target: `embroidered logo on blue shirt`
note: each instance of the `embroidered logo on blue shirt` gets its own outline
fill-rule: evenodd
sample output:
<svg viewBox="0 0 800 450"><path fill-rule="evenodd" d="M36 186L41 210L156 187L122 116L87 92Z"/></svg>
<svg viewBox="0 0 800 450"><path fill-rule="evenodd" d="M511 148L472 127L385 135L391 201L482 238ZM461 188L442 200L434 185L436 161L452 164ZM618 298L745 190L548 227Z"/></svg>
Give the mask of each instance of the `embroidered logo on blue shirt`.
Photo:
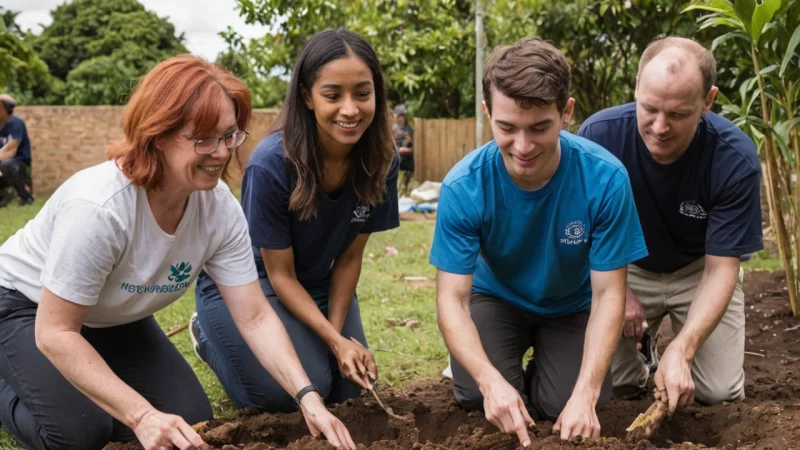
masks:
<svg viewBox="0 0 800 450"><path fill-rule="evenodd" d="M580 221L573 221L568 224L565 230L565 238L560 239L560 243L570 245L575 245L588 242L588 240L585 236L585 225Z"/></svg>

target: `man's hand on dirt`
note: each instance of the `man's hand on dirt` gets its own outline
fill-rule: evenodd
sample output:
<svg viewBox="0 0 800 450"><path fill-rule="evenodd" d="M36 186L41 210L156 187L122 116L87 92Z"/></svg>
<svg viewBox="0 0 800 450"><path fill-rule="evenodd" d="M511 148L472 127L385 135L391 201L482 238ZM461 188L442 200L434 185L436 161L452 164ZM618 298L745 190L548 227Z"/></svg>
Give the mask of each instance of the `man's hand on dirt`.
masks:
<svg viewBox="0 0 800 450"><path fill-rule="evenodd" d="M634 337L637 343L637 349L640 349L643 335L648 326L647 323L644 310L640 302L630 289L626 289L625 318L623 331L624 337Z"/></svg>
<svg viewBox="0 0 800 450"><path fill-rule="evenodd" d="M668 404L670 415L678 408L682 408L693 403L694 399L694 391L695 387L692 379L690 362L674 342L667 348L659 362L659 367L655 374L654 379L656 387L655 395L655 399Z"/></svg>
<svg viewBox="0 0 800 450"><path fill-rule="evenodd" d="M145 413L133 430L139 441L145 450L154 450L171 449L176 447L182 450L206 450L210 448L195 430L179 416L168 414L152 409Z"/></svg>
<svg viewBox="0 0 800 450"><path fill-rule="evenodd" d="M486 383L482 383L481 390L484 397L484 409L487 420L493 424L504 433L516 434L522 446L527 448L530 444L530 439L527 428L534 425L534 421L530 416L524 403L518 391L514 388L499 373L492 376L491 380Z"/></svg>
<svg viewBox="0 0 800 450"><path fill-rule="evenodd" d="M589 398L573 395L567 403L564 409L558 418L553 428L554 433L560 434L561 440L570 440L579 436L582 438L599 438L601 429L599 420L596 414L594 402Z"/></svg>
<svg viewBox="0 0 800 450"><path fill-rule="evenodd" d="M321 433L334 448L348 450L356 450L356 446L350 435L349 431L341 421L328 411L318 393L312 392L303 396L300 402L300 407L308 427L313 437L318 437Z"/></svg>
<svg viewBox="0 0 800 450"><path fill-rule="evenodd" d="M361 343L354 339L341 338L334 346L334 352L342 375L364 389L370 389L372 381L377 380L377 368L372 354Z"/></svg>

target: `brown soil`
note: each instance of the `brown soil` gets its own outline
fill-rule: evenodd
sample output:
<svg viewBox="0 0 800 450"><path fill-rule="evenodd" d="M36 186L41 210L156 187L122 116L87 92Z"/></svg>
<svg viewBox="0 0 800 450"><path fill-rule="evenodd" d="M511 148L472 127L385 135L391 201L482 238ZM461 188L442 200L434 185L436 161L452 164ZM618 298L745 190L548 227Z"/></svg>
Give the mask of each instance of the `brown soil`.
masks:
<svg viewBox="0 0 800 450"><path fill-rule="evenodd" d="M531 431L533 449L628 449L647 450L661 448L697 449L706 448L800 449L800 351L800 329L784 331L800 324L800 318L791 318L782 272L750 272L744 277L747 303L747 351L759 355L746 355L746 401L707 407L696 405L677 412L670 420L664 423L652 439L634 444L624 443L625 428L652 403L652 398L633 401L614 401L598 410L604 438L581 443L563 442L551 434L552 423L540 422ZM346 424L359 449L425 449L429 450L464 449L515 449L519 446L516 437L502 434L478 413L465 411L454 404L450 380L426 380L401 390L383 389L382 396L385 403L405 420L389 418L369 396L332 407L333 412ZM207 424L204 436L209 444L225 450L309 449L332 449L324 440L311 438L301 414L255 414L244 411L238 421L227 423L215 421ZM142 448L130 443L109 445L106 450L126 450Z"/></svg>

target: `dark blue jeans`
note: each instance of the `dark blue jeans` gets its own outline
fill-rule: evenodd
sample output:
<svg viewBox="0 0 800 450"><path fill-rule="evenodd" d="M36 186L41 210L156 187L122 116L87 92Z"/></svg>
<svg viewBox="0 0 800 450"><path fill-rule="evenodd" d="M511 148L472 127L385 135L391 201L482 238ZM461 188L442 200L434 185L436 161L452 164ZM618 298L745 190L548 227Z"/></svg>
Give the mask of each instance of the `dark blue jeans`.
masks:
<svg viewBox="0 0 800 450"><path fill-rule="evenodd" d="M37 305L18 292L0 288L0 421L22 446L29 449L71 449L88 450L101 449L111 441L125 441L134 438L133 432L112 417L74 387L36 347L34 333ZM136 322L109 328L82 328L81 334L97 351L117 376L148 400L158 410L183 417L190 424L212 419L213 413L205 392L188 364L151 316Z"/></svg>
<svg viewBox="0 0 800 450"><path fill-rule="evenodd" d="M296 411L292 398L262 366L239 333L216 285L207 275L201 274L197 281L196 294L196 305L200 328L198 353L216 374L227 394L240 407L253 406L261 410L272 412L287 412ZM267 296L268 301L284 325L307 375L318 388L327 403L338 403L360 395L360 388L342 376L339 372L337 361L325 344L315 333L293 315L276 296ZM346 338L353 337L366 346L365 338L357 298L354 296L341 333ZM327 314L327 291L311 294L318 305L323 305L322 313ZM267 281L262 279L261 284L263 289Z"/></svg>

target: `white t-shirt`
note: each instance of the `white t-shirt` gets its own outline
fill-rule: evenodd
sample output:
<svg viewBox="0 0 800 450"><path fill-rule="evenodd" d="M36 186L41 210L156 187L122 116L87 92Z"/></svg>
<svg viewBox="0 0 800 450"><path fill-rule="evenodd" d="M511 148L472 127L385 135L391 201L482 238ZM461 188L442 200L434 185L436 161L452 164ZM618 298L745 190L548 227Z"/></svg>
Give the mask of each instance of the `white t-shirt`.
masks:
<svg viewBox="0 0 800 450"><path fill-rule="evenodd" d="M210 191L196 191L191 194L183 217L174 235L167 234L158 225L152 212L144 189L135 185L123 175L114 162L109 161L76 173L60 186L38 214L0 247L0 286L18 291L38 304L42 286L68 301L91 306L86 325L92 327L109 327L140 320L169 305L183 294L195 279L202 267L217 284L237 286L258 280L245 217L239 204L223 181Z"/></svg>

